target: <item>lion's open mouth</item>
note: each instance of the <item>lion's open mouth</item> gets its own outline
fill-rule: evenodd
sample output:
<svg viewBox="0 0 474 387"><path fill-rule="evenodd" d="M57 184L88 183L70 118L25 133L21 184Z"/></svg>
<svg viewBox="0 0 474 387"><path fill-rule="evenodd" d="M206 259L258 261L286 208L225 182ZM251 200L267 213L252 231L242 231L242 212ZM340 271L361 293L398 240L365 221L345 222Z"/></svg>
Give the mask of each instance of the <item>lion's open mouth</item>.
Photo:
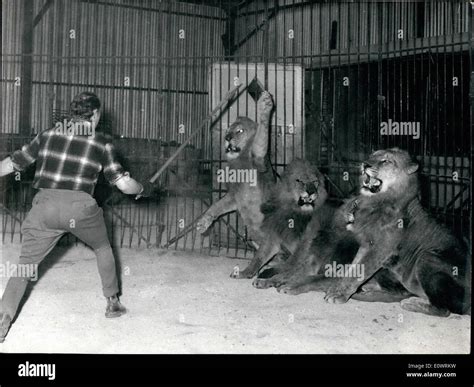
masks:
<svg viewBox="0 0 474 387"><path fill-rule="evenodd" d="M382 180L373 177L366 173L363 182L363 187L361 188L368 190L372 193L378 193L380 190L382 186Z"/></svg>
<svg viewBox="0 0 474 387"><path fill-rule="evenodd" d="M225 149L225 152L228 153L232 152L233 153L238 153L242 150L240 148L229 143Z"/></svg>
<svg viewBox="0 0 474 387"><path fill-rule="evenodd" d="M298 200L298 206L303 209L307 209L309 210L314 208L315 204L316 194L311 194L313 195L302 197L304 196L300 196Z"/></svg>

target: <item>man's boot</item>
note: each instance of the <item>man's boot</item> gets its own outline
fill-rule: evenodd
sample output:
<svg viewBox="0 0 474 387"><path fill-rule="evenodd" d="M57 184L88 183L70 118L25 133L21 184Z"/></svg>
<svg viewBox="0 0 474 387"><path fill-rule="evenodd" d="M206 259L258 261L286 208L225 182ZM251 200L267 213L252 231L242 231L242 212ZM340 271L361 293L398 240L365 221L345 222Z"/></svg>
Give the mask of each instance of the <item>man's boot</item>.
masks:
<svg viewBox="0 0 474 387"><path fill-rule="evenodd" d="M0 344L4 341L10 327L12 320L16 316L19 305L24 295L30 279L23 277L10 277L8 281L1 300L0 301Z"/></svg>
<svg viewBox="0 0 474 387"><path fill-rule="evenodd" d="M0 343L3 343L8 332L11 324L11 318L7 313L1 312L0 313Z"/></svg>
<svg viewBox="0 0 474 387"><path fill-rule="evenodd" d="M121 315L126 313L126 309L120 302L116 294L115 296L107 297L107 304L105 316L108 318L111 318L120 317Z"/></svg>

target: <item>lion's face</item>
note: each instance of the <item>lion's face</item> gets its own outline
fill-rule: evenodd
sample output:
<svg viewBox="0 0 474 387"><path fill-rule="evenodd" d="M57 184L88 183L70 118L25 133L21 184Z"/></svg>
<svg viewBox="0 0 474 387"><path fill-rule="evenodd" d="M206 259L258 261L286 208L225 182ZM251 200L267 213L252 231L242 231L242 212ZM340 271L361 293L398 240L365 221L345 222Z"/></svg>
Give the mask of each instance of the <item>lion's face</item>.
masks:
<svg viewBox="0 0 474 387"><path fill-rule="evenodd" d="M417 176L413 174L418 170L418 164L412 162L408 152L396 148L384 150L379 150L372 153L366 161L361 164L361 175L360 180L361 186L360 191L361 195L370 196L386 192L389 190L398 190L402 187L407 187L414 182Z"/></svg>
<svg viewBox="0 0 474 387"><path fill-rule="evenodd" d="M296 159L287 167L282 178L283 182L286 186L288 195L287 199L292 201L297 209L302 212L305 213L311 212L323 204L327 197L327 193L324 186L324 178L317 168L313 166L307 161Z"/></svg>
<svg viewBox="0 0 474 387"><path fill-rule="evenodd" d="M225 143L224 148L227 160L232 160L238 158L240 155L248 146L252 141L256 133L257 126L255 122L245 117L239 117L230 127L227 132L225 136Z"/></svg>

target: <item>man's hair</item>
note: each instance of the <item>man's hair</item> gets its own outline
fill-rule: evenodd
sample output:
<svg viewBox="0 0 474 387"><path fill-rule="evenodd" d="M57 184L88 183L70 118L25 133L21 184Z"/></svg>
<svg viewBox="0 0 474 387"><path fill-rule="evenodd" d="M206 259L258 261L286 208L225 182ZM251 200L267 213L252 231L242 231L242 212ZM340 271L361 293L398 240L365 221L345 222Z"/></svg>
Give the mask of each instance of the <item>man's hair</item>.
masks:
<svg viewBox="0 0 474 387"><path fill-rule="evenodd" d="M71 116L84 119L90 119L95 109L99 109L101 105L99 98L95 94L91 92L82 92L74 97L70 105Z"/></svg>

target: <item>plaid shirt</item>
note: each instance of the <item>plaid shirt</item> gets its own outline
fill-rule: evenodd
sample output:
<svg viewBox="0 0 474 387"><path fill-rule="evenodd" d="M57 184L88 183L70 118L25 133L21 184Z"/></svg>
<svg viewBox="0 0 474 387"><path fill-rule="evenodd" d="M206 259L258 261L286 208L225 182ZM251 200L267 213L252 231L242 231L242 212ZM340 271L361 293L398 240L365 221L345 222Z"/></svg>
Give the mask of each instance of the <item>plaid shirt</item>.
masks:
<svg viewBox="0 0 474 387"><path fill-rule="evenodd" d="M28 145L24 145L21 150L15 151L11 156L14 168L18 171L23 171L31 164L36 161L36 170L33 184L34 188L48 188L74 190L81 190L92 195L100 172L103 168L105 178L113 185L124 173L122 166L117 162L113 146L105 135L97 132L95 136L71 135L58 134L53 128L39 133Z"/></svg>

